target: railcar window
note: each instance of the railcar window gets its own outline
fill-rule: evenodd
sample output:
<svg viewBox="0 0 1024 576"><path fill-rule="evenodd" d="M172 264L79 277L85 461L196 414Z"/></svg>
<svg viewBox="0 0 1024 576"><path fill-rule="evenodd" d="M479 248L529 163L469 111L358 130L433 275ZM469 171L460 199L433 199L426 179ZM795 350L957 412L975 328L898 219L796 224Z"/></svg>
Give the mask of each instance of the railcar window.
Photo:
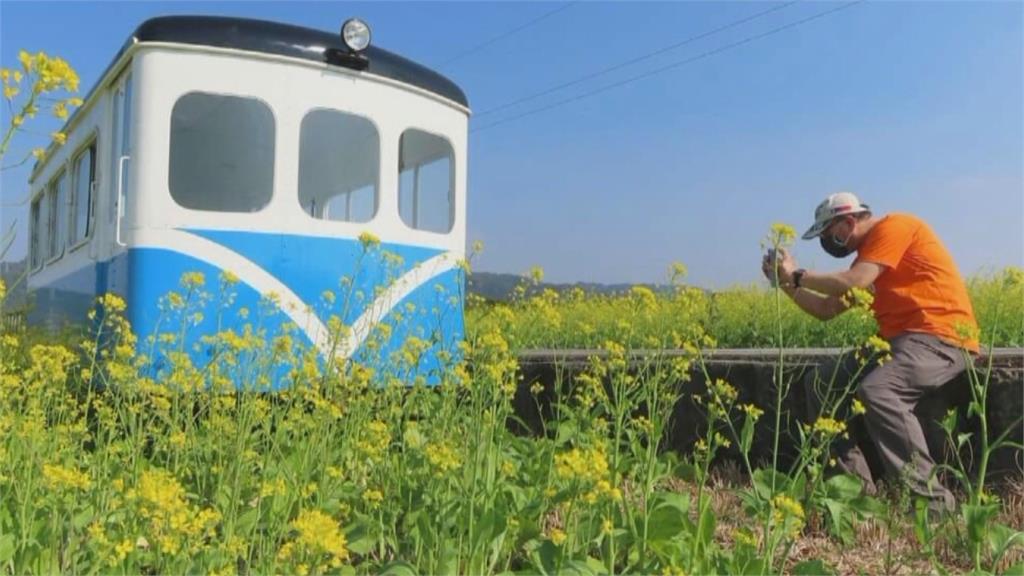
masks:
<svg viewBox="0 0 1024 576"><path fill-rule="evenodd" d="M273 192L275 129L273 114L266 104L256 99L194 92L180 97L174 105L171 121L169 186L172 197L180 206L196 210L225 212L257 212L269 203Z"/></svg>
<svg viewBox="0 0 1024 576"><path fill-rule="evenodd" d="M52 259L61 255L64 242L64 236L66 229L67 180L66 175L63 171L50 185L47 195L47 257Z"/></svg>
<svg viewBox="0 0 1024 576"><path fill-rule="evenodd" d="M318 219L357 222L367 222L375 216L378 204L379 136L373 124L366 118L333 110L320 109L310 111L303 119L300 132L300 152L298 192L300 205L306 213Z"/></svg>
<svg viewBox="0 0 1024 576"><path fill-rule="evenodd" d="M399 209L402 220L412 228L447 234L452 228L454 217L453 176L453 151L450 143L444 138L414 129L409 129L402 134L400 144L399 173Z"/></svg>
<svg viewBox="0 0 1024 576"><path fill-rule="evenodd" d="M42 264L44 247L41 241L43 237L43 220L42 216L43 210L43 196L41 195L31 203L30 228L30 266L33 270L37 268Z"/></svg>
<svg viewBox="0 0 1024 576"><path fill-rule="evenodd" d="M92 212L93 194L95 179L95 154L96 146L95 141L76 158L74 169L74 179L71 204L71 214L69 236L69 244L74 245L82 241L90 234L92 226Z"/></svg>

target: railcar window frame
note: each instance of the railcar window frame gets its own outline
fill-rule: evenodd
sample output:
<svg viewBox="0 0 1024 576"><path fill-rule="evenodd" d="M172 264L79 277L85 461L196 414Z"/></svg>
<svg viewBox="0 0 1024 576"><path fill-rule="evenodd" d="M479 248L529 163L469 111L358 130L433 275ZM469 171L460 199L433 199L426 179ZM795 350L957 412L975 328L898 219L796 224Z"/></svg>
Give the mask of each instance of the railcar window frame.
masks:
<svg viewBox="0 0 1024 576"><path fill-rule="evenodd" d="M29 224L30 228L29 249L29 267L30 271L35 272L42 269L46 260L44 246L44 213L46 194L46 187L42 187L35 195L30 204L30 217Z"/></svg>
<svg viewBox="0 0 1024 576"><path fill-rule="evenodd" d="M381 195L381 160L383 149L380 126L372 117L341 109L325 107L314 107L307 110L303 115L299 127L299 145L297 169L298 180L296 191L296 199L302 212L309 218L317 221L339 222L350 224L366 224L374 221L380 213ZM314 215L303 205L304 177L308 179L308 170L304 170L304 163L308 169L305 137L312 115L320 113L341 116L349 121L362 122L372 130L375 141L375 165L372 170L373 174L372 190L373 194L373 204L372 211L368 218L364 220L348 218L341 219ZM348 195L347 202L351 202L353 194L365 190L365 186L337 194L329 198L333 199ZM349 205L346 209L347 216L351 216L351 208ZM320 210L330 206L329 201ZM361 144L366 143L367 137Z"/></svg>
<svg viewBox="0 0 1024 576"><path fill-rule="evenodd" d="M69 197L68 222L68 250L72 252L87 244L92 238L96 225L95 211L99 188L98 183L98 162L99 140L98 133L94 130L86 139L84 144L80 146L72 157L71 166L72 177ZM85 191L87 198L87 205L85 219L86 233L79 238L74 238L79 235L78 222L80 206L79 202L80 182L80 163L86 154L90 154L89 169L89 183Z"/></svg>
<svg viewBox="0 0 1024 576"><path fill-rule="evenodd" d="M171 110L169 121L167 184L170 196L175 205L183 209L199 212L221 214L249 215L261 213L273 204L276 193L275 180L277 169L277 142L279 121L273 107L264 99L254 95L196 90L189 90L176 98ZM183 202L175 192L175 157L175 115L183 101L192 96L199 96L230 101L244 101L250 104L259 104L260 113L267 112L265 117L270 123L260 128L270 131L264 134L265 138L245 138L233 137L219 141L251 146L253 142L260 141L268 142L267 158L259 159L256 148L241 148L241 152L236 151L235 159L242 158L246 160L252 158L251 164L234 168L234 173L221 177L222 182L230 180L239 173L244 172L253 167L265 167L267 171L264 180L260 182L260 193L266 185L265 195L253 196L262 202L257 208L244 210L212 208L198 204L190 204ZM214 196L192 191L180 198L205 198ZM219 199L234 197L229 192L220 192Z"/></svg>
<svg viewBox="0 0 1024 576"><path fill-rule="evenodd" d="M48 182L45 193L47 230L46 241L46 258L44 264L48 266L59 260L65 254L66 240L68 191L66 185L68 178L67 166L62 164L55 174ZM61 183L65 184L63 202L61 196Z"/></svg>
<svg viewBox="0 0 1024 576"><path fill-rule="evenodd" d="M456 158L455 149L451 139L444 135L415 126L407 126L402 131L398 139L397 194L399 218L403 224L409 229L441 235L449 235L455 230L456 222ZM448 174L448 203L447 228L443 230L418 226L419 214L417 209L422 191L419 189L418 174L419 168L432 165L437 162L441 161L444 157L428 162L419 164L414 167L403 169L404 148L406 135L412 132L435 139L444 144L447 148ZM404 175L412 170L413 188L410 192L413 196L411 200L413 208L412 221L407 220L403 211Z"/></svg>

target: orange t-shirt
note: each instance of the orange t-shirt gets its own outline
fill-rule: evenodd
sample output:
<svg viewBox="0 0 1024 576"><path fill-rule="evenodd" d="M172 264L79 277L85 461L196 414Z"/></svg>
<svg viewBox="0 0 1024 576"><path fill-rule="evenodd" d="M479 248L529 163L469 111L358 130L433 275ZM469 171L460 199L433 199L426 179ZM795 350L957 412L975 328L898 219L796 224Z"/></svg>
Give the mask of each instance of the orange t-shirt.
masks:
<svg viewBox="0 0 1024 576"><path fill-rule="evenodd" d="M881 336L887 340L904 332L921 332L933 334L948 342L978 352L977 325L966 287L951 256L929 226L922 220L912 215L895 213L885 216L870 230L858 249L856 262L872 262L885 267L875 281L873 310L880 327ZM964 340L960 326L968 328L972 336Z"/></svg>

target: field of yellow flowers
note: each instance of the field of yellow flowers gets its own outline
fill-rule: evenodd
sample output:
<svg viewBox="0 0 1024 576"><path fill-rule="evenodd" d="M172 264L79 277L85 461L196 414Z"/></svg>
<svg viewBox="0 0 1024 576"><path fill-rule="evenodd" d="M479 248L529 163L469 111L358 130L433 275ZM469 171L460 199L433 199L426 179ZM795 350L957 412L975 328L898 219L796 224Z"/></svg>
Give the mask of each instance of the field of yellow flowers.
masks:
<svg viewBox="0 0 1024 576"><path fill-rule="evenodd" d="M663 448L673 410L691 373L702 370L702 351L720 341L774 344L742 331L754 305L775 319L774 334L797 332L779 296L746 291L715 299L680 284L669 296L639 288L617 299L545 293L506 304L471 310L469 335L432 388L412 377L425 348L418 339L386 362L323 362L287 334L266 334L255 315L247 329L206 336L216 354L199 366L178 346L188 322L140 341L121 316L125 304L114 295L101 298L88 333L63 344L31 333L0 333L0 573L434 574L557 573L593 574L826 573L841 565L827 551L869 540L873 530L902 543L888 568L1018 570L1024 534L1013 528L1020 499L1001 497L964 471L964 513L934 521L912 502L900 504L862 495L859 479L832 472L829 448L860 410L842 411L851 391L843 390L795 440L800 454L791 465L754 462L748 457L758 419L772 418L777 454L782 401L791 383L778 382L774 407L739 403L736 387L715 378L697 400L705 432L692 454L676 454ZM512 400L519 387L516 353L524 347L562 345L559 334L577 336L568 345L602 349L584 372L555 393L554 412L540 435L516 435ZM993 300L992 313L1011 320L1007 338L1016 338L1022 298L1019 270L974 282L975 297L1009 298L1009 313ZM232 284L189 273L169 301L186 315ZM843 327L843 346L863 343L871 333L867 297L859 295ZM720 450L733 447L743 456L730 486L713 465ZM983 419L986 379L975 378L971 389ZM885 357L884 342L875 341L873 354L861 357L862 369ZM675 351L647 355L639 366L627 359L634 348ZM274 393L256 392L284 373L288 388ZM370 256L381 257L379 245L366 244ZM869 573L886 567L866 564Z"/></svg>
<svg viewBox="0 0 1024 576"><path fill-rule="evenodd" d="M537 288L543 273L537 269L525 276L511 303L492 302L470 295L467 326L471 330L486 330L493 324L500 324L504 334L523 349L596 349L608 338L636 348L654 348L666 344L663 335L690 325L698 325L707 333L713 335L721 348L770 348L779 346L780 336L785 347L841 347L866 340L878 331L874 318L855 315L842 315L828 322L818 320L801 311L790 299L782 299L777 310L774 291L764 285L738 286L715 292L681 286L686 269L677 264L673 267L664 290L656 292L645 286L635 286L627 293L613 295L589 293L579 288L563 292ZM1024 347L1024 297L1016 279L1022 270L1010 268L1002 271L977 275L967 280L968 289L984 341L998 347ZM639 303L646 303L643 314L623 315L624 310L636 308Z"/></svg>
<svg viewBox="0 0 1024 576"><path fill-rule="evenodd" d="M980 440L980 475L951 467L964 501L960 514L934 520L902 494L879 500L862 494L859 479L834 473L829 448L863 408L843 409L851 390L838 390L819 419L800 428L795 461L782 467L779 460L781 405L792 383L776 381L774 405L741 404L735 386L714 378L694 401L705 429L691 454L675 454L663 445L685 382L694 372L707 375L701 351L711 347L858 346L868 342L871 353L858 356L862 370L885 357L884 343L870 338L874 331L865 294L850 298L855 310L827 326L806 318L774 291L746 287L712 295L682 285L685 269L673 266L669 292L658 294L640 286L617 298L545 291L529 297L526 283L511 304L469 304L466 338L456 358L447 356L436 387L414 376L429 343L411 337L393 358L322 363L288 333L267 333L260 320L276 309L270 299L243 329L202 336L215 355L198 366L183 347L192 317L212 302L224 301L236 279L187 274L167 300L180 322L167 324L163 333L137 337L123 318L124 302L111 294L102 298L82 331L58 337L23 331L0 331L0 573L149 574L607 574L908 573L983 570L1023 574L1024 497L987 488L983 465L993 450L1014 446L1001 435ZM519 350L542 347L598 349L588 368L554 392L553 413L540 435L515 434ZM77 105L78 77L63 59L21 52L21 70L0 69L5 101L20 99L0 143L0 159L25 121L36 116L44 97L61 120ZM985 341L1001 347L1024 344L1024 283L1017 269L971 280L971 292ZM773 461L752 462L750 452L760 419L772 419ZM984 427L988 375L971 370L971 413ZM792 240L792 229L777 225L767 241L776 249ZM714 465L721 451L730 448L742 455L738 466ZM957 449L967 441L952 423L946 431ZM374 243L363 242L369 257L387 258ZM54 132L51 146L63 145L65 134ZM19 163L48 153L37 147ZM261 392L284 379L284 391ZM638 364L630 352L650 350Z"/></svg>

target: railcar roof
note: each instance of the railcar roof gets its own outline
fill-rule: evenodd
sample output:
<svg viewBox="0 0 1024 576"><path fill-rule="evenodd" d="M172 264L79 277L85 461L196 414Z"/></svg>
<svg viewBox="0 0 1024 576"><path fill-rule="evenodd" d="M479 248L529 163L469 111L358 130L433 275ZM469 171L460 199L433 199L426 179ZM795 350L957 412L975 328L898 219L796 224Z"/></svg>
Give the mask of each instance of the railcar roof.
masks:
<svg viewBox="0 0 1024 576"><path fill-rule="evenodd" d="M273 54L332 64L328 54L330 50L348 52L338 32L330 32L281 23L243 18L208 16L164 16L146 20L134 32L129 42L162 42L201 45ZM416 86L467 107L468 101L463 91L452 81L431 69L371 44L363 53L367 59L366 72Z"/></svg>
<svg viewBox="0 0 1024 576"><path fill-rule="evenodd" d="M286 56L344 67L329 55L331 51L347 52L339 34L293 25L254 19L214 16L175 15L152 18L141 23L118 52L85 98L87 104L111 69L133 45L144 43L174 43L225 48ZM468 101L463 91L454 82L437 72L398 55L372 45L363 52L367 60L364 71L423 89L468 108ZM35 162L28 182L33 183L41 168L45 166L54 147L51 143L44 158ZM80 110L76 109L64 125L70 126Z"/></svg>

